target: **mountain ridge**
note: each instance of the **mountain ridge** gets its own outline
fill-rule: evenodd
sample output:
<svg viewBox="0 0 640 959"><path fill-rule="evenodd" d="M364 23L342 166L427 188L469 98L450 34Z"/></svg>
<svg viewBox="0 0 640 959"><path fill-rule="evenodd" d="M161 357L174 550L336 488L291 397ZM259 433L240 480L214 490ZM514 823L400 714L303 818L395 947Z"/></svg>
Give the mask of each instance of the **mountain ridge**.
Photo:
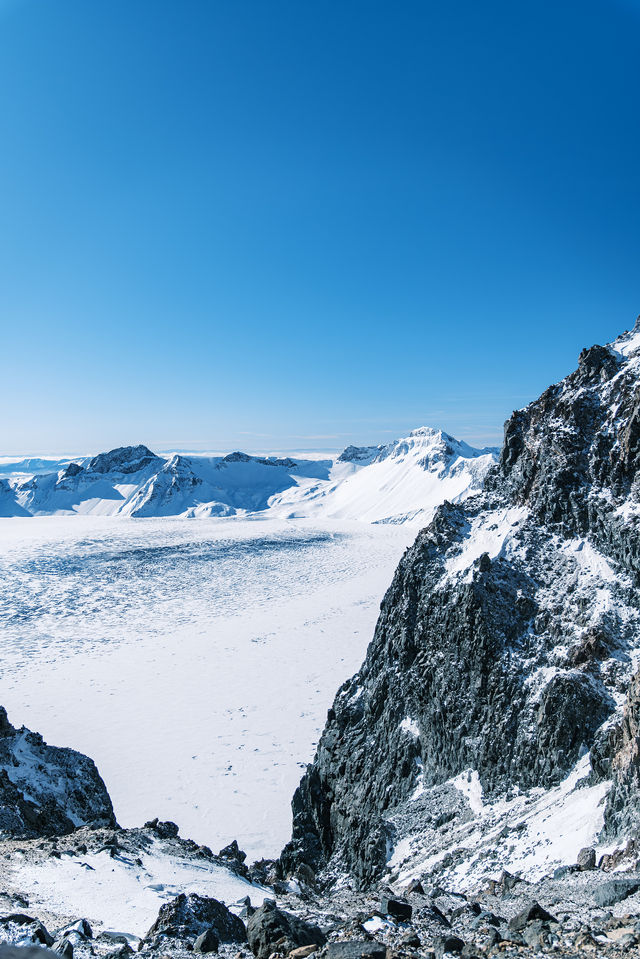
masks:
<svg viewBox="0 0 640 959"><path fill-rule="evenodd" d="M489 809L511 790L558 789L592 750L597 760L580 777L593 785L590 838L619 836L630 820L625 805L638 779L637 706L625 702L640 659L640 593L638 584L640 343L640 320L634 329L607 346L582 351L577 370L507 421L500 462L488 472L483 491L461 504L443 503L402 559L381 607L380 617L362 669L338 691L316 753L293 799L293 836L281 859L286 870L302 862L333 877L348 873L365 886L381 878L387 870L417 869L456 848L449 872L466 871L467 881L487 873L475 846L465 847L455 824L474 812L451 784L464 773L476 782ZM451 811L450 843L425 823L437 821L443 806ZM558 845L547 862L562 865L563 853ZM601 806L604 782L615 801ZM505 869L514 863L502 852ZM561 801L573 801L570 789Z"/></svg>
<svg viewBox="0 0 640 959"><path fill-rule="evenodd" d="M0 516L96 514L144 517L152 516L219 517L260 514L283 518L329 517L388 522L418 521L431 513L444 498L463 499L477 488L498 453L491 449L477 450L439 431L424 427L393 443L373 448L349 447L334 460L252 455L237 451L218 457L174 455L162 458L143 445L122 447L60 466L58 470L0 480Z"/></svg>

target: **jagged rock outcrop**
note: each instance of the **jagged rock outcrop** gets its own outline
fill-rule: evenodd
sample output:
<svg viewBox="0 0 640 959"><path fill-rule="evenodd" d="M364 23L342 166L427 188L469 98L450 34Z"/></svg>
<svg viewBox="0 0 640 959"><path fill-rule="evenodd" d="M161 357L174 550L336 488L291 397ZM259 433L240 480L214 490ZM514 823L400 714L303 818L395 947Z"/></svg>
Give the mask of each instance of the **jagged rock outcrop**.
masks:
<svg viewBox="0 0 640 959"><path fill-rule="evenodd" d="M120 447L104 453L99 454L90 460L87 469L95 473L111 473L130 474L135 473L152 465L160 469L165 461L142 444L134 447Z"/></svg>
<svg viewBox="0 0 640 959"><path fill-rule="evenodd" d="M47 745L39 734L25 728L15 729L9 721L5 709L0 706L0 838L16 837L33 838L66 834L81 826L89 824L99 827L113 827L117 825L109 795L93 761L75 750Z"/></svg>
<svg viewBox="0 0 640 959"><path fill-rule="evenodd" d="M158 916L143 941L148 945L162 945L163 939L193 940L211 930L220 943L242 943L247 941L247 934L243 922L228 909L225 904L213 898L193 894L182 894L161 906Z"/></svg>
<svg viewBox="0 0 640 959"><path fill-rule="evenodd" d="M293 835L281 858L288 872L304 861L315 869L328 865L351 872L364 885L380 876L398 836L397 825L417 794L472 769L487 800L512 790L560 784L584 753L594 747L593 781L614 776L618 808L606 827L615 831L628 823L629 795L636 791L637 759L622 760L637 754L637 710L632 687L616 766L615 737L606 731L617 729L633 669L633 654L640 646L639 592L640 322L610 346L583 350L577 370L508 421L499 465L489 473L483 492L460 505L444 504L404 556L385 597L375 634L360 672L339 689L315 757L293 799Z"/></svg>

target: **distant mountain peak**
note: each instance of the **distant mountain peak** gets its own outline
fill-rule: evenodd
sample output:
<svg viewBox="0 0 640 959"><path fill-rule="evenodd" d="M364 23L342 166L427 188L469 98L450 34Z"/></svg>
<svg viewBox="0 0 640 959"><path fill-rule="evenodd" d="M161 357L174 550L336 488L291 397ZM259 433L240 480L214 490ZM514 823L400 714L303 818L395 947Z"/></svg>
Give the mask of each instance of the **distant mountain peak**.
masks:
<svg viewBox="0 0 640 959"><path fill-rule="evenodd" d="M145 446L141 445L115 448L107 452L101 453L91 459L88 465L88 469L97 473L104 473L117 472L127 474L137 472L154 462L160 466L164 461Z"/></svg>

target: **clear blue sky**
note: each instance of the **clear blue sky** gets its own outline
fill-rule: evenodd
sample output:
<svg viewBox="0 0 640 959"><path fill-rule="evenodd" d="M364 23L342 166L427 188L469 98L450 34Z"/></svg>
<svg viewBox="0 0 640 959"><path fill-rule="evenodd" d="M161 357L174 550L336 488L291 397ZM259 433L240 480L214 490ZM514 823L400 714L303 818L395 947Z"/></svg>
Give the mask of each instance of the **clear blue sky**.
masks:
<svg viewBox="0 0 640 959"><path fill-rule="evenodd" d="M420 424L436 425L477 444L501 442L503 419L571 369L582 346L612 339L640 313L640 0L385 0L0 0L0 306L2 319L0 452L93 451L139 440L153 446L265 449L328 448L392 438Z"/></svg>

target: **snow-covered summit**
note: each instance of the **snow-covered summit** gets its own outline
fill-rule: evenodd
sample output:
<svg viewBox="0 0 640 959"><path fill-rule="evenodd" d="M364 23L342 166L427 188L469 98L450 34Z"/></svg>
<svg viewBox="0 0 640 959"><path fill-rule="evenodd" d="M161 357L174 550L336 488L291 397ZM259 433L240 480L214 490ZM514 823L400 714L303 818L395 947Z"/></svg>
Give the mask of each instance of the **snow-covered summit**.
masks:
<svg viewBox="0 0 640 959"><path fill-rule="evenodd" d="M430 520L435 509L446 500L459 503L480 489L487 473L497 460L499 451L492 449L476 449L442 431L425 426L414 430L406 436L381 447L348 447L337 459L328 482L310 485L305 488L288 491L274 501L273 507L292 517L299 517L308 515L373 522L399 523L407 521L424 524Z"/></svg>
<svg viewBox="0 0 640 959"><path fill-rule="evenodd" d="M614 341L610 344L611 348L626 357L629 357L640 351L640 315L637 319L633 329L622 334Z"/></svg>

